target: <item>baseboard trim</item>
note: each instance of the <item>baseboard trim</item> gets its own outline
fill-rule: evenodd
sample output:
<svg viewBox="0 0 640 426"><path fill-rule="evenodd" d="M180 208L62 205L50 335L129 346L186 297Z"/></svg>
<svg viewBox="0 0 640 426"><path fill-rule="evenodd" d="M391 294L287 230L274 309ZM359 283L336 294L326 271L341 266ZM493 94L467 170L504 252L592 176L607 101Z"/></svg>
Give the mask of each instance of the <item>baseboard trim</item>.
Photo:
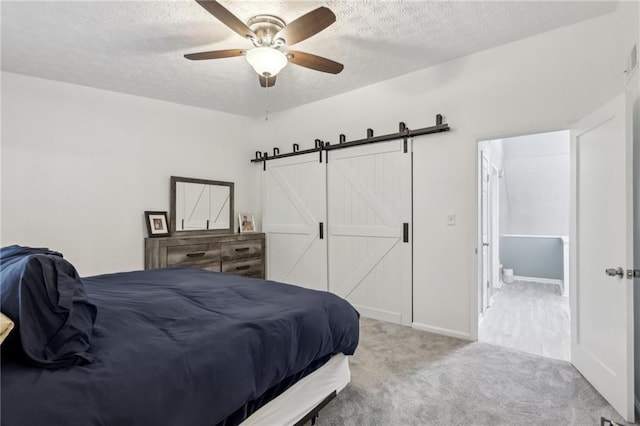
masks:
<svg viewBox="0 0 640 426"><path fill-rule="evenodd" d="M468 333L464 333L454 330L439 327L431 326L424 324L413 322L411 326L415 329L419 330L433 333L470 341L473 340Z"/></svg>
<svg viewBox="0 0 640 426"><path fill-rule="evenodd" d="M402 318L401 314L393 312L372 308L353 304L354 307L361 315L365 317L398 324L402 324Z"/></svg>
<svg viewBox="0 0 640 426"><path fill-rule="evenodd" d="M546 284L553 284L558 285L562 287L563 285L563 281L558 279L539 278L535 277L519 276L514 275L513 278L515 280L522 281L526 281L539 283Z"/></svg>

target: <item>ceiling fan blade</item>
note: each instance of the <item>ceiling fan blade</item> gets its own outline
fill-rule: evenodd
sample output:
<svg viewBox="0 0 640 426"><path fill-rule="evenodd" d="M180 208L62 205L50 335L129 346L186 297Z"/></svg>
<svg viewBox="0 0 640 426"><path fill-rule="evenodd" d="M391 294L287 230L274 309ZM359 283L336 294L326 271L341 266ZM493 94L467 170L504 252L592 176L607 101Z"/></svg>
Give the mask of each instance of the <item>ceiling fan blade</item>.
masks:
<svg viewBox="0 0 640 426"><path fill-rule="evenodd" d="M201 60L216 59L234 57L246 55L246 51L241 49L229 49L227 50L222 50L202 52L187 54L184 55L185 58L191 60Z"/></svg>
<svg viewBox="0 0 640 426"><path fill-rule="evenodd" d="M228 27L243 37L257 38L256 34L242 21L216 1L210 0L196 0L202 7Z"/></svg>
<svg viewBox="0 0 640 426"><path fill-rule="evenodd" d="M298 51L288 51L288 61L292 63L300 66L327 73L338 74L344 69L344 65L326 58Z"/></svg>
<svg viewBox="0 0 640 426"><path fill-rule="evenodd" d="M260 86L265 88L274 86L276 82L276 76L266 77L259 75Z"/></svg>
<svg viewBox="0 0 640 426"><path fill-rule="evenodd" d="M275 39L282 38L289 46L302 41L318 33L326 28L336 21L336 16L331 10L325 7L320 7L302 16L291 22L276 34Z"/></svg>

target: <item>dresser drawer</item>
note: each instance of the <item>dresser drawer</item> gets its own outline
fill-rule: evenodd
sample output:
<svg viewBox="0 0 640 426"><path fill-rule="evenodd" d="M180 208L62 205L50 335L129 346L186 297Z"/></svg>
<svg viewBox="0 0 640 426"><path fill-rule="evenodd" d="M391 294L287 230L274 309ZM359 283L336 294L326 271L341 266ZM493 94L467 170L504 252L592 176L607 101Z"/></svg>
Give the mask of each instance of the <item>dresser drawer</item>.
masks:
<svg viewBox="0 0 640 426"><path fill-rule="evenodd" d="M167 247L167 266L197 266L212 270L219 271L220 265L220 244L215 243L213 244L200 244L173 246Z"/></svg>
<svg viewBox="0 0 640 426"><path fill-rule="evenodd" d="M230 261L224 261L222 264L222 272L225 273L240 275L258 277L262 277L263 271L263 263L262 258L252 258L254 259L249 259Z"/></svg>
<svg viewBox="0 0 640 426"><path fill-rule="evenodd" d="M218 235L192 234L187 233L175 236L150 238L145 238L145 269L151 269L180 266L190 266L215 271L261 278L264 278L265 235L260 233L246 234L222 234Z"/></svg>
<svg viewBox="0 0 640 426"><path fill-rule="evenodd" d="M224 261L254 257L262 257L262 240L248 240L244 241L231 243L224 243L222 246L222 260Z"/></svg>

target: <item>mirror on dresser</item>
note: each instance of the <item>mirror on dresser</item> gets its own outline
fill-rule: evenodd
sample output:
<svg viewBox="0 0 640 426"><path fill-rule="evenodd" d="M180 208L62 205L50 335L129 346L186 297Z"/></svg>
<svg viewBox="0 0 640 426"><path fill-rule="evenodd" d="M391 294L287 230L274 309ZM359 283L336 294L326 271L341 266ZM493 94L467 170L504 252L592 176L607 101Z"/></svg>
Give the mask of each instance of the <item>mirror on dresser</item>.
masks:
<svg viewBox="0 0 640 426"><path fill-rule="evenodd" d="M170 192L170 234L193 233L191 232L214 234L229 234L234 232L234 182L228 182L171 176Z"/></svg>

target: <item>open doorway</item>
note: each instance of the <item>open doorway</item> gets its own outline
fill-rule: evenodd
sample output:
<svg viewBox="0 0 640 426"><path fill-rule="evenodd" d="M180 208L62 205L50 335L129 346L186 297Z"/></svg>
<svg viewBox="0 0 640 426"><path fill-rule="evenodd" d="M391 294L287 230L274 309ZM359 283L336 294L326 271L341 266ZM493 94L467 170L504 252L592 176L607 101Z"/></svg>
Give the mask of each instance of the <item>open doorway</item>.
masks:
<svg viewBox="0 0 640 426"><path fill-rule="evenodd" d="M556 359L570 361L569 263L570 131L559 131L479 142L478 158L479 266L478 305L479 319L478 339L484 342Z"/></svg>

